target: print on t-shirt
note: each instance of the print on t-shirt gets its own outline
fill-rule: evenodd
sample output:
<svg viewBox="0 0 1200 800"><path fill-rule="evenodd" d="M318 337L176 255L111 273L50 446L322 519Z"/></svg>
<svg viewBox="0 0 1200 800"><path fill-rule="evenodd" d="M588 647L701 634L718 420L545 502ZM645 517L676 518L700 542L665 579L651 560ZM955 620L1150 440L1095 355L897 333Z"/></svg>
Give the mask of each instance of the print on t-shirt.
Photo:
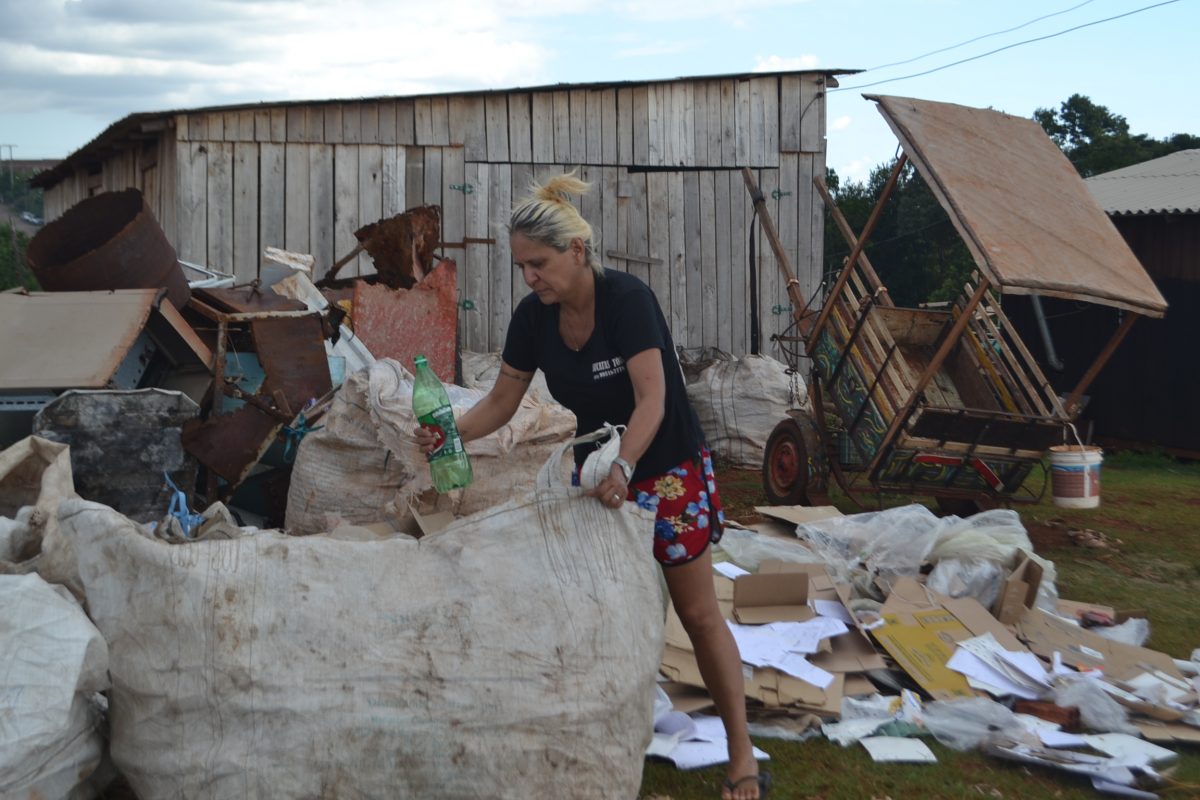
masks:
<svg viewBox="0 0 1200 800"><path fill-rule="evenodd" d="M626 371L625 363L623 358L619 356L615 356L610 359L601 360L593 363L592 365L593 381L599 381L617 375Z"/></svg>

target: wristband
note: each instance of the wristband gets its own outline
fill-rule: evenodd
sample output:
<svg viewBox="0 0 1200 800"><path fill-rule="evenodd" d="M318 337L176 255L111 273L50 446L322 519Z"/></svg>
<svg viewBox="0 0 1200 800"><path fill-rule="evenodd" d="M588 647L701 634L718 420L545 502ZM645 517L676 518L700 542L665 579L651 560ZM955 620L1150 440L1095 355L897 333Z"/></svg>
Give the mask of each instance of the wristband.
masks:
<svg viewBox="0 0 1200 800"><path fill-rule="evenodd" d="M620 468L625 479L627 485L631 480L634 469L624 458L619 456L612 461L612 463Z"/></svg>

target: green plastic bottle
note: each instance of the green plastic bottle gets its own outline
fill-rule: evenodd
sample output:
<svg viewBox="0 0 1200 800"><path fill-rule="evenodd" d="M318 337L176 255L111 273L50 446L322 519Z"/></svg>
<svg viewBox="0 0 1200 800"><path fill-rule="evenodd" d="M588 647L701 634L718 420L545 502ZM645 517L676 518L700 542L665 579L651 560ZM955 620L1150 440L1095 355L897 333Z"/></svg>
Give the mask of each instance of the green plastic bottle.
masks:
<svg viewBox="0 0 1200 800"><path fill-rule="evenodd" d="M427 457L434 487L440 493L468 486L473 480L471 464L457 427L446 390L423 356L418 354L415 359L416 368L413 391L413 410L420 426L434 433L438 438L437 446Z"/></svg>

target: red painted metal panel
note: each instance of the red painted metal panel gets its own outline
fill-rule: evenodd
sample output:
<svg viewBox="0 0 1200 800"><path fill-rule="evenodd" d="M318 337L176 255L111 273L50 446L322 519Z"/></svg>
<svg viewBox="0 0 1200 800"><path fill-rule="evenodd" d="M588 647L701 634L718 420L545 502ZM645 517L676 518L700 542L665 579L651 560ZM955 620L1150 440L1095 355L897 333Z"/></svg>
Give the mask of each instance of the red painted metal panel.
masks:
<svg viewBox="0 0 1200 800"><path fill-rule="evenodd" d="M454 381L457 344L457 270L455 262L447 259L440 262L423 281L410 289L396 289L359 282L355 285L352 316L355 335L359 337L376 358L393 358L411 371L414 357L423 353L439 378L445 382Z"/></svg>

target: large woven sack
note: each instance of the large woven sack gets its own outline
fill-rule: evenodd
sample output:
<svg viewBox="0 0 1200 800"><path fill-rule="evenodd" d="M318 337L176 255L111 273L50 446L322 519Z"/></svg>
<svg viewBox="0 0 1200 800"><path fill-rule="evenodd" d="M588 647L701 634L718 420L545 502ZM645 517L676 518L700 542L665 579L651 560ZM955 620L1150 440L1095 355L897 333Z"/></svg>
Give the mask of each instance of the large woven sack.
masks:
<svg viewBox="0 0 1200 800"><path fill-rule="evenodd" d="M0 706L0 797L10 800L47 800L52 797L79 800L96 796L91 780L100 765L103 743L99 730L101 714L96 694L108 688L108 656L105 642L74 597L63 587L51 585L38 575L0 575Z"/></svg>
<svg viewBox="0 0 1200 800"><path fill-rule="evenodd" d="M69 446L37 436L28 436L0 452L0 517L11 522L2 533L8 534L0 544L0 574L26 574L36 572L49 582L65 585L78 599L83 597L71 542L60 533L56 512L60 501L75 496Z"/></svg>
<svg viewBox="0 0 1200 800"><path fill-rule="evenodd" d="M115 511L86 501L69 501L61 510L62 525L74 536L93 616L110 650L112 758L141 800L164 798L631 798L637 794L652 723L653 693L662 644L661 597L652 547L653 515L629 502L615 511L561 483L557 452L533 489L516 490L509 502L459 521L421 540L339 541L324 535L293 537L267 531L239 539L170 545L148 538Z"/></svg>
<svg viewBox="0 0 1200 800"><path fill-rule="evenodd" d="M324 428L306 436L299 449L291 480L285 526L294 533L314 533L331 530L344 523L361 524L386 521L399 529L410 527L412 515L409 507L432 488L428 466L412 435L417 425L412 409L412 374L394 360L384 358L346 381L324 419ZM439 508L462 517L497 505L512 497L513 487L530 482L555 448L573 434L576 418L560 404L525 397L512 420L493 433L468 444L475 480L470 486L439 499ZM487 393L448 384L446 388L456 415L461 416Z"/></svg>
<svg viewBox="0 0 1200 800"><path fill-rule="evenodd" d="M710 450L739 466L761 468L766 443L775 426L786 418L788 409L807 400L804 385L797 377L788 374L786 365L765 355L751 355L733 360L715 360L687 385L688 398L696 412Z"/></svg>

